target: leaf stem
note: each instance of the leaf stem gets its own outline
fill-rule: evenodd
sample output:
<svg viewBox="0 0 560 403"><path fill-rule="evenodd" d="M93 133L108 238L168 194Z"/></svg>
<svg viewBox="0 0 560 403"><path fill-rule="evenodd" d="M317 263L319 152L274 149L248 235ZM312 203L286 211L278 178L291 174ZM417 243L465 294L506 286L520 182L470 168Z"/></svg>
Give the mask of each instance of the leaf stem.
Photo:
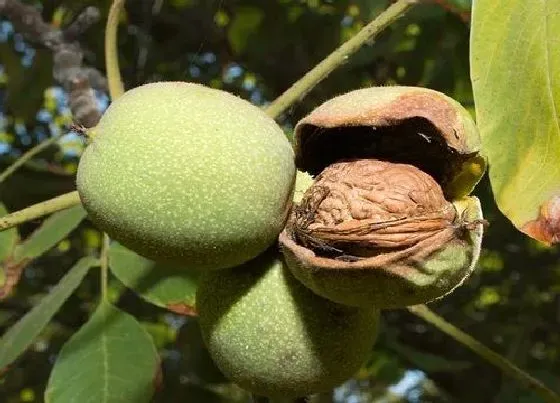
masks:
<svg viewBox="0 0 560 403"><path fill-rule="evenodd" d="M11 213L0 218L0 231L8 229L28 221L30 221L58 211L66 209L79 204L81 202L77 191L73 191L43 202L35 204L24 209Z"/></svg>
<svg viewBox="0 0 560 403"><path fill-rule="evenodd" d="M112 100L114 100L124 93L124 87L119 67L117 43L117 36L120 11L123 8L124 0L114 0L110 8L105 33L105 59L109 91Z"/></svg>
<svg viewBox="0 0 560 403"><path fill-rule="evenodd" d="M101 296L103 301L108 302L108 257L110 242L109 236L105 233L101 236L103 237L101 251L100 261L101 281Z"/></svg>
<svg viewBox="0 0 560 403"><path fill-rule="evenodd" d="M428 322L457 341L474 352L481 357L497 367L506 374L517 380L519 383L532 390L541 397L545 402L556 403L560 402L560 396L546 386L540 381L516 366L504 357L489 348L480 342L451 324L424 305L408 306L408 310L412 313Z"/></svg>
<svg viewBox="0 0 560 403"><path fill-rule="evenodd" d="M11 165L4 170L0 175L0 183L4 182L5 180L28 161L41 152L59 140L62 136L62 134L58 134L47 139L41 142L26 152Z"/></svg>
<svg viewBox="0 0 560 403"><path fill-rule="evenodd" d="M335 69L342 64L366 42L374 37L400 17L413 5L419 0L398 0L362 29L354 36L339 47L296 82L265 109L266 113L273 118L277 118L280 114L297 101L302 98L309 91L325 78Z"/></svg>

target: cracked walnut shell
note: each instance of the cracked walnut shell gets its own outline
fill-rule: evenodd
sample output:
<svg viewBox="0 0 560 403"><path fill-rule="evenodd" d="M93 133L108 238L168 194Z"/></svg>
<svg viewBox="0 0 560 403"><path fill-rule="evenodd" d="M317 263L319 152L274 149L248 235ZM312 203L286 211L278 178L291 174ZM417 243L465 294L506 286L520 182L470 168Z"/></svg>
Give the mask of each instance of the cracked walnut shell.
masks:
<svg viewBox="0 0 560 403"><path fill-rule="evenodd" d="M354 306L376 306L382 308L396 308L428 302L446 295L468 278L478 259L484 222L478 199L468 195L484 170L484 159L478 155L478 134L473 122L459 104L442 94L427 89L404 87L388 87L355 91L327 102L301 121L296 128L296 156L298 168L317 176L300 201L294 207L287 225L279 238L288 266L299 280L319 295L339 303Z"/></svg>

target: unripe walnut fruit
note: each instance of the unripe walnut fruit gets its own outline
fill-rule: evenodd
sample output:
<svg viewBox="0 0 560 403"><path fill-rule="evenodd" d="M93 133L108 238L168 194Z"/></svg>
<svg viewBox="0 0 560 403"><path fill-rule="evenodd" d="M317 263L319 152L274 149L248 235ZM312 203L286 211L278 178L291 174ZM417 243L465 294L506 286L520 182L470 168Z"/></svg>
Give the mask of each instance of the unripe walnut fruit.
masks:
<svg viewBox="0 0 560 403"><path fill-rule="evenodd" d="M374 307L360 309L337 304L315 294L295 279L286 267L278 251L272 250L239 267L205 273L197 290L197 309L203 338L214 361L227 377L249 391L259 395L273 397L301 397L331 389L353 376L368 357L375 341L379 319L379 310Z"/></svg>
<svg viewBox="0 0 560 403"><path fill-rule="evenodd" d="M474 124L464 109L456 102L440 93L420 88L400 87L384 87L354 91L326 102L296 125L296 161L299 168L317 176L314 182L295 205L287 225L279 239L288 265L296 277L316 293L339 303L355 306L376 306L382 308L395 308L427 302L445 295L461 284L473 270L479 255L483 221L478 200L468 195L484 171L485 161L478 154L479 139Z"/></svg>
<svg viewBox="0 0 560 403"><path fill-rule="evenodd" d="M96 127L88 132L92 138L81 159L78 170L77 185L82 202L93 222L117 241L145 257L197 269L215 269L236 266L256 256L273 243L284 225L290 206L295 177L294 154L283 132L276 123L257 107L229 93L195 84L179 82L162 82L144 85L127 92L110 106Z"/></svg>

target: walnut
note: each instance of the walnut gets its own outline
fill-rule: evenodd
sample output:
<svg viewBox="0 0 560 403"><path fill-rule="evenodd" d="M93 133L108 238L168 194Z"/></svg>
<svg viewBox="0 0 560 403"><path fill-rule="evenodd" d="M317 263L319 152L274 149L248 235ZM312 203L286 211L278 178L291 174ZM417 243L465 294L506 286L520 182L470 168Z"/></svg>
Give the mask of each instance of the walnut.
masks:
<svg viewBox="0 0 560 403"><path fill-rule="evenodd" d="M445 199L441 188L433 178L412 165L393 163L371 159L362 159L335 163L327 167L317 178L315 182L304 195L301 204L295 208L295 216L293 230L301 244L312 249L319 255L348 259L356 259L362 257L372 257L383 253L411 248L428 239L438 240L439 243L449 240L453 235L451 230L456 217L455 207Z"/></svg>
<svg viewBox="0 0 560 403"><path fill-rule="evenodd" d="M444 296L460 285L474 270L481 247L483 220L478 198L469 195L484 172L486 163L484 157L479 153L481 144L477 128L469 114L459 103L439 92L423 88L407 87L375 87L352 91L327 101L297 123L295 130L294 145L297 169L315 176L315 181L295 204L286 227L278 238L289 269L300 281L319 295L342 304L361 307L397 308L427 302Z"/></svg>

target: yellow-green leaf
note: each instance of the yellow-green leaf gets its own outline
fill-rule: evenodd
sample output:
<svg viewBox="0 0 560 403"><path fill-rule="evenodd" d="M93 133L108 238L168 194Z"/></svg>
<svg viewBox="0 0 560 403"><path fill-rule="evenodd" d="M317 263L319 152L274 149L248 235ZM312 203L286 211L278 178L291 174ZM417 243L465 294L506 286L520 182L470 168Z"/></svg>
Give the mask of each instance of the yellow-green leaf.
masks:
<svg viewBox="0 0 560 403"><path fill-rule="evenodd" d="M520 230L539 240L550 243L558 242L560 238L560 49L557 42L560 37L560 1L494 0L476 0L473 5L471 40L471 75L475 99L477 122L481 133L484 151L488 158L491 184L499 208Z"/></svg>

